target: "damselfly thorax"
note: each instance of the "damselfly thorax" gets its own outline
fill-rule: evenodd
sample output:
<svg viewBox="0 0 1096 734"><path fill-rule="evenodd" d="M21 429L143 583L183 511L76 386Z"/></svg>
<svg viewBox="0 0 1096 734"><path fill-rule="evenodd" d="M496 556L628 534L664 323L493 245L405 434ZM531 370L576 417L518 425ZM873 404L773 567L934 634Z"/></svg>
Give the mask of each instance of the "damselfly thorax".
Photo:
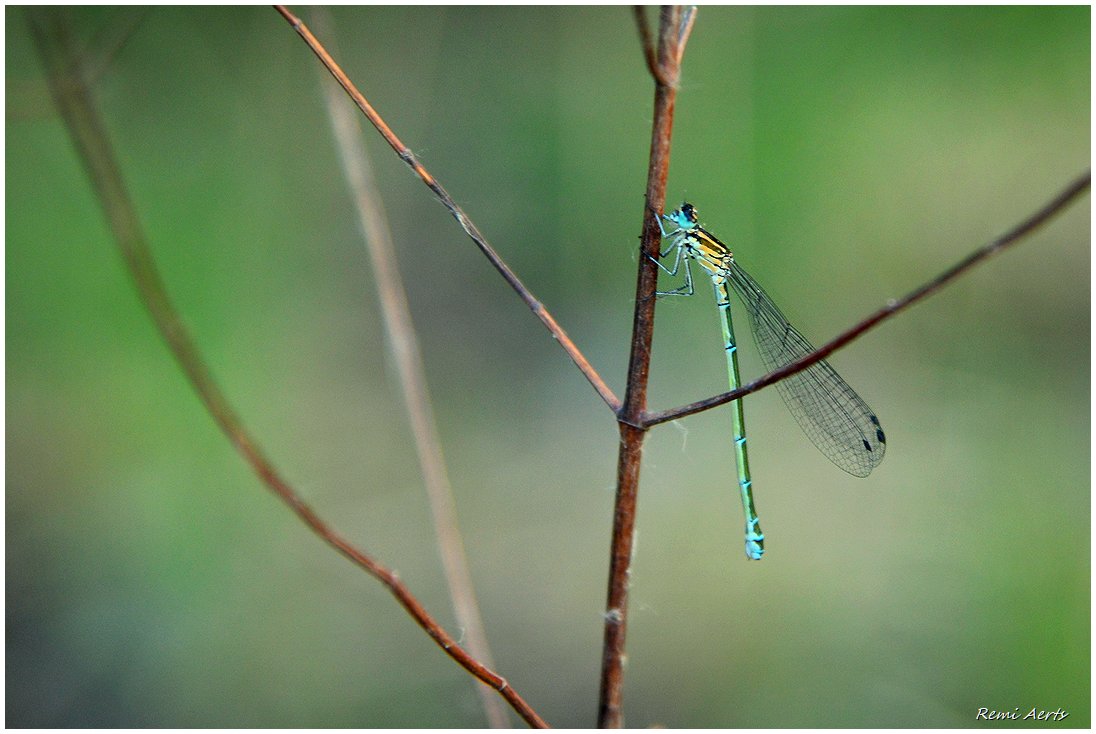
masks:
<svg viewBox="0 0 1096 734"><path fill-rule="evenodd" d="M719 240L700 227L682 234L683 255L693 260L705 270L715 282L725 281L729 274L729 269L733 259L733 254Z"/></svg>

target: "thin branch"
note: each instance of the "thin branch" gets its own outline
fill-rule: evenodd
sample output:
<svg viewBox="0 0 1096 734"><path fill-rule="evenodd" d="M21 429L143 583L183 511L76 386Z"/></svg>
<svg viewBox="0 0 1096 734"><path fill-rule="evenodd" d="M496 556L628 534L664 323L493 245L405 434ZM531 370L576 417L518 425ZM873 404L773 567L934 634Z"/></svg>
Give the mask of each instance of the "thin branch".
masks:
<svg viewBox="0 0 1096 734"><path fill-rule="evenodd" d="M490 668L494 667L460 532L455 503L441 447L417 337L399 270L397 255L358 120L337 85L325 73L320 81L336 141L338 154L358 216L359 223L371 263L387 337L394 361L431 510L438 547L457 623L463 630L467 648L481 663ZM489 687L476 684L488 723L493 728L509 728L510 724L504 704ZM335 51L333 23L329 11L322 6L312 10L312 18L318 30L328 36Z"/></svg>
<svg viewBox="0 0 1096 734"><path fill-rule="evenodd" d="M693 14L677 8L664 8L661 10L658 55L651 73L655 81L654 115L640 253L638 265L633 331L627 385L623 406L618 416L620 440L605 621L598 719L600 728L619 728L623 726L623 679L630 571L643 441L647 430L642 424L646 403L655 310L655 295L658 270L655 262L660 242L660 229L654 214L664 209L674 108L680 64Z"/></svg>
<svg viewBox="0 0 1096 734"><path fill-rule="evenodd" d="M619 412L620 401L546 308L530 291L490 245L474 224L443 187L424 167L414 154L393 132L303 22L282 5L274 7L296 31L401 159L406 163L449 211L465 232L527 306L549 331L613 412Z"/></svg>
<svg viewBox="0 0 1096 734"><path fill-rule="evenodd" d="M635 5L633 8L633 12L640 38L641 45L647 67L651 76L657 80L661 80L661 76L654 44L646 17L645 6Z"/></svg>
<svg viewBox="0 0 1096 734"><path fill-rule="evenodd" d="M651 36L644 6L637 5L632 7L646 64L649 72L659 85L676 87L677 83L676 77L688 39L693 27L697 10L696 6L681 6L664 8L677 15L670 16L677 29L677 38L675 55L666 61L660 61Z"/></svg>
<svg viewBox="0 0 1096 734"><path fill-rule="evenodd" d="M547 725L509 685L507 681L472 657L435 621L394 572L360 550L326 524L282 478L241 423L215 381L169 299L131 201L103 123L82 76L68 31L55 13L34 9L28 11L33 39L46 66L51 93L69 131L141 297L176 360L187 375L206 408L259 478L298 515L311 530L350 560L382 583L423 629L453 660L504 696L526 721L539 728Z"/></svg>
<svg viewBox="0 0 1096 734"><path fill-rule="evenodd" d="M672 409L645 414L639 425L649 427L716 407L750 394L799 372L835 352L875 326L936 292L964 273L993 255L1022 240L1063 210L1090 187L1091 173L1086 171L1039 210L1004 234L978 249L959 262L899 300L891 300L888 304L811 353L735 390Z"/></svg>
<svg viewBox="0 0 1096 734"><path fill-rule="evenodd" d="M688 39L691 34L695 22L697 11L697 6L683 6L680 8L681 14L678 24L678 40L676 46L677 55L675 59L675 67L680 68L681 63Z"/></svg>

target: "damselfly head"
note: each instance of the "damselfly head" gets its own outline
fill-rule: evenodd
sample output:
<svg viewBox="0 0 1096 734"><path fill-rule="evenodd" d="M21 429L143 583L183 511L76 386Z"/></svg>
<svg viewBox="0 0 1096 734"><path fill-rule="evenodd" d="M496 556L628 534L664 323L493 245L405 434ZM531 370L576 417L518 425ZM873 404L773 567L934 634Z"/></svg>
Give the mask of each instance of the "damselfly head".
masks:
<svg viewBox="0 0 1096 734"><path fill-rule="evenodd" d="M674 222L679 227L685 229L690 229L697 226L698 222L696 210L689 202L683 202L680 208L667 215L667 218Z"/></svg>

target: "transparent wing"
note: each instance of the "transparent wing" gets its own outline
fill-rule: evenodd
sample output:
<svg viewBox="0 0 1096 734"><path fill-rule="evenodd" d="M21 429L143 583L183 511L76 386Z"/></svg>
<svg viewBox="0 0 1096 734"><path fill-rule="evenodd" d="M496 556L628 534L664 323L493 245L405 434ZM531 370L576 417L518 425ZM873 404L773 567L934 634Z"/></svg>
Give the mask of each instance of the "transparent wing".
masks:
<svg viewBox="0 0 1096 734"><path fill-rule="evenodd" d="M838 467L855 476L866 477L883 460L885 451L885 436L876 414L824 359L800 372L777 383L777 388L793 416L816 447ZM756 343L767 372L775 370L813 351L814 347L787 320L766 292L733 260L728 271L730 284L745 306Z"/></svg>

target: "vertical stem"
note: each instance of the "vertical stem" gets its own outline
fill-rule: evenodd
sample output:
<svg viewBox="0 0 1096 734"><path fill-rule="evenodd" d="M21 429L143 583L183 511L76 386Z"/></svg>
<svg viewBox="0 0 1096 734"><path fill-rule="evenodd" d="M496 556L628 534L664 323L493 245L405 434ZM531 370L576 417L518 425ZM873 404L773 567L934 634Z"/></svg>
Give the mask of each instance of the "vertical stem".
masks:
<svg viewBox="0 0 1096 734"><path fill-rule="evenodd" d="M681 57L694 13L677 7L665 7L661 10L657 67L654 74L656 85L653 125L643 230L639 265L627 388L618 418L621 440L618 461L617 487L612 534L607 606L606 610L598 722L601 728L621 728L623 724L622 704L629 583L642 448L647 429L641 427L646 404L658 268L652 257L657 257L660 240L660 230L656 217L664 208L676 87Z"/></svg>

